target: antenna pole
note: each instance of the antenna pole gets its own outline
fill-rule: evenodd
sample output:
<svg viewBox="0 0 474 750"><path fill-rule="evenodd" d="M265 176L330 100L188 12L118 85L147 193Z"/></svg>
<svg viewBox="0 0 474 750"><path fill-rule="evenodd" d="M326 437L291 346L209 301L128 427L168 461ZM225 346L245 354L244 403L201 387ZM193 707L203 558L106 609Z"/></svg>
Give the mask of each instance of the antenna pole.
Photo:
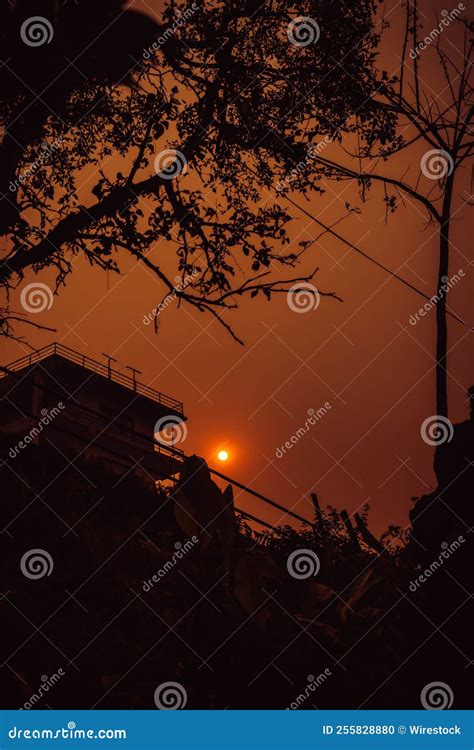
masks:
<svg viewBox="0 0 474 750"><path fill-rule="evenodd" d="M111 380L112 370L111 362L117 362L117 360L111 356L105 353L102 353L104 357L108 358L107 359L107 363L108 377Z"/></svg>
<svg viewBox="0 0 474 750"><path fill-rule="evenodd" d="M141 374L143 373L139 370L135 368L130 366L126 366L128 370L129 369L130 369L132 373L133 389L135 391L137 390L136 386L137 386L136 376L137 374Z"/></svg>

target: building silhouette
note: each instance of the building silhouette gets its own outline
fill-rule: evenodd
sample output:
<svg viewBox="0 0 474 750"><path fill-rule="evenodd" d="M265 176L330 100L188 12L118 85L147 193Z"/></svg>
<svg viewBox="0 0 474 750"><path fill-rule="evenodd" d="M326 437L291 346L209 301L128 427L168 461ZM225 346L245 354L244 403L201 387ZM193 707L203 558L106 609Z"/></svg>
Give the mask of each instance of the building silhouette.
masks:
<svg viewBox="0 0 474 750"><path fill-rule="evenodd" d="M131 374L125 374L114 367L112 357L107 357L107 364L102 363L55 342L11 363L0 374L0 432L9 436L13 451L18 452L31 443L52 447L70 459L96 460L105 464L108 470L123 474L125 470L139 473L153 481L169 478L179 470L181 452L172 445L155 440L155 426L177 425L186 419L181 402L143 384L137 380L137 370L130 368Z"/></svg>

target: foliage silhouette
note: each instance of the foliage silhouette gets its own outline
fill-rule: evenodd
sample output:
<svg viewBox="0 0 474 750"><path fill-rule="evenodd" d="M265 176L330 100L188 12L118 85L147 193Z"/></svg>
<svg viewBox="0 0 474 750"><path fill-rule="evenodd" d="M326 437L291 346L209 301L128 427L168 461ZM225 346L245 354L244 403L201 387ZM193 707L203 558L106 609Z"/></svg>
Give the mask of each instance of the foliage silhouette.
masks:
<svg viewBox="0 0 474 750"><path fill-rule="evenodd" d="M0 282L8 293L31 267L36 273L49 266L57 269L57 290L71 271L73 258L82 251L92 265L118 272L118 253L127 253L146 265L156 276L167 295L174 288L176 275L197 271L192 284L177 293L180 300L212 314L231 331L219 313L236 305L239 295L285 293L289 283L315 276L285 278L278 269L295 266L305 244L290 250L287 224L292 217L267 192L303 158L315 137L354 132L353 112L363 110L362 137L371 144L393 138L394 113L374 108L370 101L376 85L375 52L380 38L374 27L375 2L364 0L330 3L314 0L302 3L199 0L189 9L181 2L166 7L160 27L128 11L120 15L62 72L64 50L74 36L73 53L81 46L79 30L90 20L90 4L64 7L52 22L57 24L52 44L30 49L18 40L18 29L26 9L18 3L12 16L4 2L3 15L8 18L9 62L2 67L3 190L15 172L16 180L37 157L40 143L61 144L14 193L9 191L3 201L3 229L10 246L0 270ZM302 13L317 20L322 30L318 43L301 46L288 37L289 22ZM140 55L124 35L129 23L138 28L134 38L142 43L155 30L155 43ZM105 26L116 3L106 3L85 38L90 39ZM23 76L44 93L39 100L17 80ZM165 243L173 248L175 261L171 270L163 258ZM169 148L181 152L171 165L165 160ZM160 169L162 160L176 172L176 180ZM5 309L3 333L12 333ZM300 180L314 187L310 173ZM364 45L353 45L354 38L364 38ZM251 166L257 177L248 176L247 166ZM10 152L11 138L20 143ZM52 4L38 4L46 13ZM177 24L179 10L185 22ZM158 155L158 173L152 166Z"/></svg>

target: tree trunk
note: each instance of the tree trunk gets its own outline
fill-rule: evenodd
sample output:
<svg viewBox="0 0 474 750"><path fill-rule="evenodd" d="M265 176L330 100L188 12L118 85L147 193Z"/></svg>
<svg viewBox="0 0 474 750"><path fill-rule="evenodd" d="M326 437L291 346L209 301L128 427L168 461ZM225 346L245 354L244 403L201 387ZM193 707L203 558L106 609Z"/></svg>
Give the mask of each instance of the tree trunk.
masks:
<svg viewBox="0 0 474 750"><path fill-rule="evenodd" d="M447 330L446 299L447 293L443 287L448 283L449 261L449 240L450 218L454 176L454 171L447 179L444 196L440 229L439 262L439 267L437 289L436 322L437 327L436 334L436 414L448 418L447 374Z"/></svg>

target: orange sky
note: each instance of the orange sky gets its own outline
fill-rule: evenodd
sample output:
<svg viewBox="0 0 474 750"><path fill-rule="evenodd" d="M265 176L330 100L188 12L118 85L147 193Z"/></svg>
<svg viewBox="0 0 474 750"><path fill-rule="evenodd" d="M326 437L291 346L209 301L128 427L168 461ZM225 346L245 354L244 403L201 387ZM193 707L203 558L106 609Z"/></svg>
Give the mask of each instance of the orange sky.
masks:
<svg viewBox="0 0 474 750"><path fill-rule="evenodd" d="M343 303L323 297L318 309L301 315L291 311L283 294L270 302L245 300L227 319L245 342L245 348L234 342L213 319L185 307L168 306L160 318L158 335L142 321L164 295L150 271L123 258L121 277L91 269L81 257L75 263L75 271L49 311L37 316L38 322L57 328L57 334L21 329L35 348L56 340L98 359L103 351L113 354L123 366L129 364L142 370L141 380L183 401L189 421L184 450L198 453L217 466L216 453L221 447L229 450L230 460L218 468L299 513L311 515L308 493L317 490L321 502L354 512L367 502L371 505L369 520L372 530L381 532L388 522L407 525L412 496L422 494L435 485L431 450L420 438L420 424L434 412L434 361L435 323L434 310L415 326L409 326L409 318L424 304L421 298L327 235L310 247L301 270L321 267L315 282L322 290L337 292ZM426 229L418 204L401 207L385 226L381 190L373 188L362 213L340 224L338 231L431 296L436 288L437 245L433 229ZM464 392L474 381L472 350L466 328L449 320L449 392L451 421L461 421L468 415ZM449 304L463 318L472 322L472 272L469 261L468 209L457 212L452 235L450 274L462 269L467 276L449 293ZM343 200L356 201L355 190L346 183L330 183L325 198L314 197L304 205L328 224L343 213ZM306 422L308 409L319 409L327 401L332 409L281 459L274 452ZM384 48L384 59L391 70L395 69L395 38L399 39L398 4L391 1L385 7L394 27ZM321 230L294 208L293 241L316 238ZM263 509L259 502L240 496L236 503L276 524L284 519L276 512ZM1 363L9 362L28 351L24 344L1 340ZM409 164L401 159L392 169L397 177L409 169L407 180L420 170L412 149ZM431 69L425 82L444 101L436 69ZM470 188L470 169L467 165L456 188L457 196ZM160 5L149 0L130 4L156 11ZM53 277L46 272L38 279L49 283ZM34 280L30 272L23 283Z"/></svg>

